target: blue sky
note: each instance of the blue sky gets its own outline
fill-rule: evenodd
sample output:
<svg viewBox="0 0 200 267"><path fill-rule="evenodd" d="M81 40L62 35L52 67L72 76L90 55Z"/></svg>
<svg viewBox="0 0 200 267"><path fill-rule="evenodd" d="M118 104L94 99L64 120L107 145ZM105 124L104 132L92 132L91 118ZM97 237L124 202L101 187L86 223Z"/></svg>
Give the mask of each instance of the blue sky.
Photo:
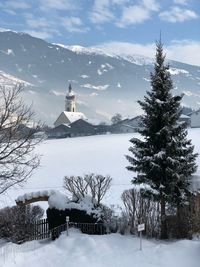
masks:
<svg viewBox="0 0 200 267"><path fill-rule="evenodd" d="M97 46L108 51L142 54L148 56L153 56L155 51L154 43L159 36L160 29L162 32L162 38L165 45L168 57L174 59L200 66L200 0L0 0L0 27L17 31L22 31L51 42L69 45Z"/></svg>

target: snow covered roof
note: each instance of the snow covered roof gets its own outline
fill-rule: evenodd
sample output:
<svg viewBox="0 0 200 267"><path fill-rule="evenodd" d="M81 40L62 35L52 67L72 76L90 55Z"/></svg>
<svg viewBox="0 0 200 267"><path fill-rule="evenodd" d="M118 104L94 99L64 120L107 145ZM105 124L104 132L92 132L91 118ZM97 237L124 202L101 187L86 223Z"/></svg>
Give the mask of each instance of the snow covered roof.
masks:
<svg viewBox="0 0 200 267"><path fill-rule="evenodd" d="M86 119L86 117L83 113L79 112L71 112L63 111L64 115L67 117L70 122L71 123L80 119L84 119L82 120Z"/></svg>
<svg viewBox="0 0 200 267"><path fill-rule="evenodd" d="M186 114L181 114L180 117L182 119L190 119L190 116L184 115Z"/></svg>
<svg viewBox="0 0 200 267"><path fill-rule="evenodd" d="M195 114L196 116L200 111L200 109L199 109L195 111L194 111L187 115L191 116L190 117Z"/></svg>

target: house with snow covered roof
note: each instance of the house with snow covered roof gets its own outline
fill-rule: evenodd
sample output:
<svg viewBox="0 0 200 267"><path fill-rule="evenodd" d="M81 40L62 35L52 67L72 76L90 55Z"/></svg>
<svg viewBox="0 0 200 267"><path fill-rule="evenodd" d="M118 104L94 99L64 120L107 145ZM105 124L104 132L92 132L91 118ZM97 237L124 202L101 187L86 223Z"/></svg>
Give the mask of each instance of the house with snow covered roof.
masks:
<svg viewBox="0 0 200 267"><path fill-rule="evenodd" d="M183 114L181 114L179 120L179 122L183 122L187 123L188 128L189 127L191 123L191 121L189 120L191 120L190 116Z"/></svg>
<svg viewBox="0 0 200 267"><path fill-rule="evenodd" d="M66 93L65 102L65 111L62 111L61 113L54 123L55 128L56 127L62 124L69 125L74 122L80 119L85 120L86 120L86 116L83 113L79 112L76 111L76 98L74 93L72 90L71 84L69 84L69 89L67 95Z"/></svg>
<svg viewBox="0 0 200 267"><path fill-rule="evenodd" d="M111 132L114 133L130 133L137 132L140 127L141 129L141 116L138 116L131 119L128 119L128 118L121 121L113 125L111 125Z"/></svg>
<svg viewBox="0 0 200 267"><path fill-rule="evenodd" d="M200 128L200 109L196 111L191 113L190 116L191 120L190 118L191 122L191 128Z"/></svg>

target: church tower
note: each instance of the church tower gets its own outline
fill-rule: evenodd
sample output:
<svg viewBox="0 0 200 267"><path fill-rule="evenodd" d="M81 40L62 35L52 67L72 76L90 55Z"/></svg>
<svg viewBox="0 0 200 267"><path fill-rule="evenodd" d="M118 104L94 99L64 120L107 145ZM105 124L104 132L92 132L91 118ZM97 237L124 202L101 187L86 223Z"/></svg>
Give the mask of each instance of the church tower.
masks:
<svg viewBox="0 0 200 267"><path fill-rule="evenodd" d="M72 87L70 83L69 85L69 89L68 92L66 96L65 103L65 111L70 112L76 112L76 102L75 95L72 91Z"/></svg>

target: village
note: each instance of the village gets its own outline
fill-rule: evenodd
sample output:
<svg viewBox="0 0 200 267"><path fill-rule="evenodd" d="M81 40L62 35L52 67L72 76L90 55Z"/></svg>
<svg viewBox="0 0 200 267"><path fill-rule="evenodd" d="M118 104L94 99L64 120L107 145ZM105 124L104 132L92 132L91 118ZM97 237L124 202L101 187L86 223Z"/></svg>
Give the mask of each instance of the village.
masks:
<svg viewBox="0 0 200 267"><path fill-rule="evenodd" d="M64 138L69 137L84 136L102 134L110 133L114 134L121 133L133 133L138 131L141 127L141 120L139 115L133 118L122 119L115 123L110 125L106 124L93 125L87 117L83 113L76 111L76 98L72 88L71 84L69 84L69 88L65 98L65 110L59 115L57 119L54 123L54 128L50 129L47 133L48 138ZM189 114L181 114L180 119L179 117L179 122L186 122L189 128L200 128L200 109Z"/></svg>

